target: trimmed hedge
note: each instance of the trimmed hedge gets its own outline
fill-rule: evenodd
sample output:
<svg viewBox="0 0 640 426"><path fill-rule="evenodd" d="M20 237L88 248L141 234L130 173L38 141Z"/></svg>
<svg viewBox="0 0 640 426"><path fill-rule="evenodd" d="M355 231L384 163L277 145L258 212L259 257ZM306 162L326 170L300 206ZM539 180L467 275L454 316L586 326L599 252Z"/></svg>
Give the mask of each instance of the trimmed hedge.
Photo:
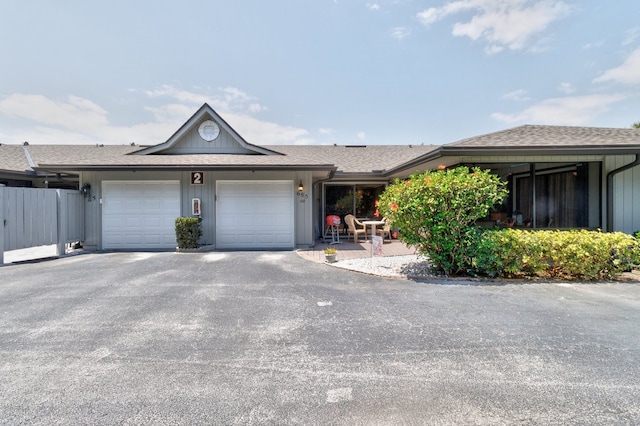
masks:
<svg viewBox="0 0 640 426"><path fill-rule="evenodd" d="M589 280L606 279L613 279L620 273L629 270L640 263L640 241L630 235L618 232L609 233L583 230L561 231L503 229L483 231L479 234L476 250L469 272L475 275L494 277L537 277Z"/></svg>
<svg viewBox="0 0 640 426"><path fill-rule="evenodd" d="M202 231L200 225L201 219L197 217L178 217L175 221L175 225L176 239L178 244L178 248L183 249L189 249L198 248L198 241L202 234Z"/></svg>

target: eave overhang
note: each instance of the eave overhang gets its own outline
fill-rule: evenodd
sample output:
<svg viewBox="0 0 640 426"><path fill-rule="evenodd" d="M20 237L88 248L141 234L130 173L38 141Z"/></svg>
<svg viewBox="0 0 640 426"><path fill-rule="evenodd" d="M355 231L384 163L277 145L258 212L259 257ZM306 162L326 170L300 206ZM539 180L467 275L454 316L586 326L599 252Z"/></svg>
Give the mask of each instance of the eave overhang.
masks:
<svg viewBox="0 0 640 426"><path fill-rule="evenodd" d="M44 164L34 168L43 172L70 172L93 171L137 171L141 170L150 171L249 171L261 170L266 171L297 171L301 170L310 171L322 171L335 172L336 167L330 164L322 165L306 165L302 164L296 165L165 165L138 165L132 166L112 165L50 165Z"/></svg>
<svg viewBox="0 0 640 426"><path fill-rule="evenodd" d="M640 151L640 145L618 146L609 146L605 145L595 146L560 146L516 147L459 147L443 146L441 152L441 156L546 156L569 155L623 155L634 154Z"/></svg>
<svg viewBox="0 0 640 426"><path fill-rule="evenodd" d="M534 156L538 157L543 156L565 156L569 155L573 156L596 155L604 156L609 155L634 155L640 152L640 145L618 146L609 146L605 145L593 146L559 146L515 147L511 146L507 147L463 147L441 146L436 150L414 159L394 168L384 172L384 176L392 176L415 168L421 165L438 159L443 157L460 156L476 156L480 157L484 156L491 157L501 156L505 157L514 156Z"/></svg>

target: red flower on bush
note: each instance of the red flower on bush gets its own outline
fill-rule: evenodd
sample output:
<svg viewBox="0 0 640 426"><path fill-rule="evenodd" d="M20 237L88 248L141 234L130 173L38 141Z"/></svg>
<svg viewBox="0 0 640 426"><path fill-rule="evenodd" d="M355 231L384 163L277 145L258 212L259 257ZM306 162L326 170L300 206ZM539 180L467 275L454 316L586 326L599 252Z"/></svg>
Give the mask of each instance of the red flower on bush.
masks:
<svg viewBox="0 0 640 426"><path fill-rule="evenodd" d="M396 203L392 203L390 207L392 209L390 210L397 211L398 209L398 205Z"/></svg>

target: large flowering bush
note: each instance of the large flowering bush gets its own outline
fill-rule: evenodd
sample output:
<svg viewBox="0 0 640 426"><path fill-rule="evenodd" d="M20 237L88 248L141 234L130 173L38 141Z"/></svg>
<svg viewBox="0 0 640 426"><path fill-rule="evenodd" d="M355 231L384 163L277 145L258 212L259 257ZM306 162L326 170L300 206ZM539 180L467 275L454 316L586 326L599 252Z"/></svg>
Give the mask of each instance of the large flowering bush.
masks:
<svg viewBox="0 0 640 426"><path fill-rule="evenodd" d="M488 171L477 168L458 167L454 169L431 171L413 174L408 180L396 180L379 198L378 210L399 230L399 238L406 243L416 247L423 253L427 254L433 266L438 272L450 275L466 271L472 263L474 252L478 242L478 234L473 224L477 219L487 216L490 208L499 203L507 196L506 183Z"/></svg>

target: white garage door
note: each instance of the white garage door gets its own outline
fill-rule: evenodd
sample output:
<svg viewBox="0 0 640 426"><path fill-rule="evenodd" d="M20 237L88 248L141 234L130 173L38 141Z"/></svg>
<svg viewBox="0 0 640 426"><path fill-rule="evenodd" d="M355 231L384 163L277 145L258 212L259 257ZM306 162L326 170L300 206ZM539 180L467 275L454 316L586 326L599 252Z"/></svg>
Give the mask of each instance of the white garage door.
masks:
<svg viewBox="0 0 640 426"><path fill-rule="evenodd" d="M168 249L176 247L175 228L175 220L180 214L180 188L179 181L104 181L102 187L103 249Z"/></svg>
<svg viewBox="0 0 640 426"><path fill-rule="evenodd" d="M294 200L293 181L218 181L216 185L217 196L216 233L216 248L251 249L294 248Z"/></svg>

